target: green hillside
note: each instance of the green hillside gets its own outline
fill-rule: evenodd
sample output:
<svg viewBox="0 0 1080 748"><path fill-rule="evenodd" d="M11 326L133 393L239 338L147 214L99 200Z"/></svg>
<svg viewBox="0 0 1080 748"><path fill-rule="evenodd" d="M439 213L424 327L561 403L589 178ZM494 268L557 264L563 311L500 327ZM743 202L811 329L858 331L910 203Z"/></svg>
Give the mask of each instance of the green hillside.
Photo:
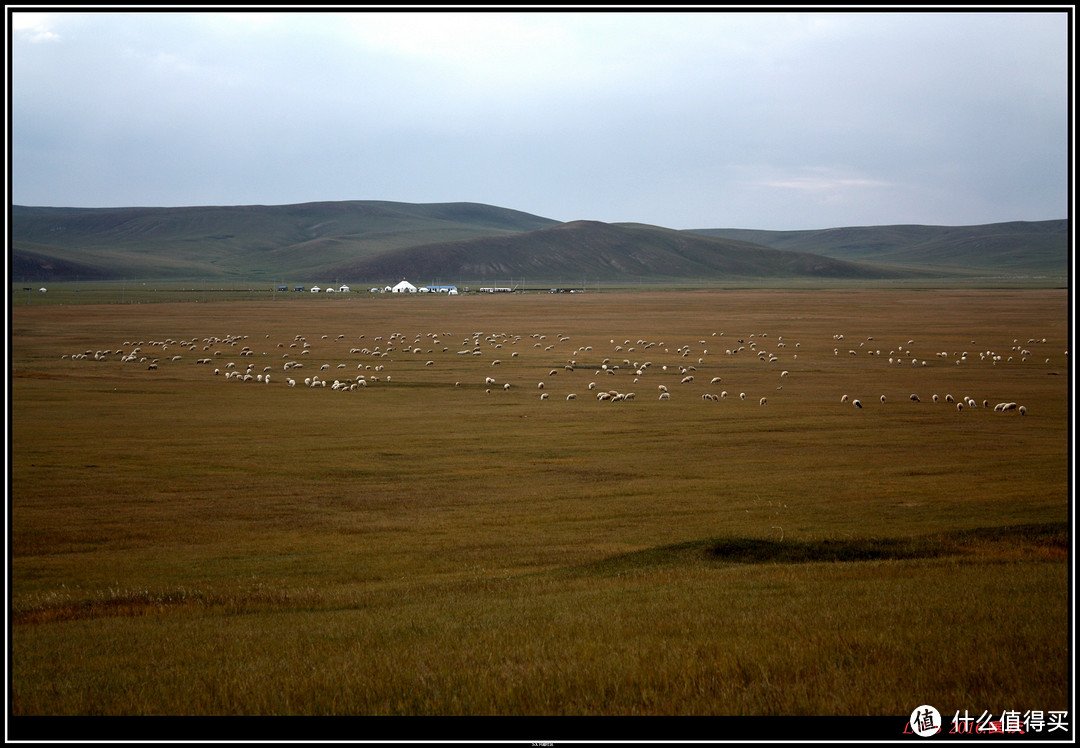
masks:
<svg viewBox="0 0 1080 748"><path fill-rule="evenodd" d="M1044 274L1063 277L1067 274L1069 250L1069 223L1066 219L1036 222L1009 222L970 226L937 226L903 225L838 228L808 231L776 231L733 229L704 229L693 232L707 236L748 241L777 249L815 253L840 259L920 267L930 266L972 271Z"/></svg>
<svg viewBox="0 0 1080 748"><path fill-rule="evenodd" d="M772 249L741 241L717 239L659 227L636 224L608 224L591 221L576 221L525 233L397 249L330 268L335 277L383 281L408 277L425 283L432 279L481 281L517 278L628 281L642 278L663 279L842 278L888 278L917 277L927 273L846 261L805 253Z"/></svg>
<svg viewBox="0 0 1080 748"><path fill-rule="evenodd" d="M739 280L799 278L870 279L993 276L1066 278L1068 267L1068 221L1018 222L964 227L886 226L786 232L728 229L681 231L635 223L607 224L591 221L560 222L518 211L473 202L418 204L377 201L341 201L272 206L89 209L12 206L10 214L10 266L13 282L124 279L385 283L408 277L420 282L480 282L522 278L575 284L586 278L598 281Z"/></svg>
<svg viewBox="0 0 1080 748"><path fill-rule="evenodd" d="M214 278L272 278L285 274L301 279L320 277L322 268L351 259L404 246L524 231L556 224L553 220L503 208L471 203L413 204L378 201L349 201L277 206L87 209L12 207L13 266L26 270L46 266L35 258L55 258L53 273L40 279L66 279L59 261L77 262L100 270L109 277Z"/></svg>

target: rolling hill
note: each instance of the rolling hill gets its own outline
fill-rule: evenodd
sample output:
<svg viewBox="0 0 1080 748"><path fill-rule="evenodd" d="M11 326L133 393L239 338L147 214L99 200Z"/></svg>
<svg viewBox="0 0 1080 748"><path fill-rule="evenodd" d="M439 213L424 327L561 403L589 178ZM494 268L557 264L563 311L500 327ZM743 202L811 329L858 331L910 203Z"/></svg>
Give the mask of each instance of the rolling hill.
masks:
<svg viewBox="0 0 1080 748"><path fill-rule="evenodd" d="M731 229L704 229L693 232L708 236L747 241L777 249L815 253L839 259L913 267L934 267L972 271L1045 274L1065 276L1068 263L1069 225L1067 219L1035 222L1009 222L969 226L943 226L903 225L839 228L810 231L774 231Z"/></svg>
<svg viewBox="0 0 1080 748"><path fill-rule="evenodd" d="M894 278L926 275L917 271L845 261L808 253L771 249L743 241L716 239L659 227L630 224L609 224L592 221L576 221L517 234L403 248L329 268L334 277L373 278L428 278L493 280L515 278L578 280L630 281L641 278L691 279L812 278Z"/></svg>
<svg viewBox="0 0 1080 748"><path fill-rule="evenodd" d="M890 226L783 232L728 229L682 231L634 223L607 224L594 221L561 222L518 211L475 203L414 204L382 201L340 201L277 206L88 209L12 206L10 215L12 281L143 279L385 283L407 277L419 282L463 283L520 279L575 284L585 278L594 281L635 281L815 278L856 279L969 276L975 274L1044 275L1065 278L1068 268L1068 221L1021 222L962 227Z"/></svg>

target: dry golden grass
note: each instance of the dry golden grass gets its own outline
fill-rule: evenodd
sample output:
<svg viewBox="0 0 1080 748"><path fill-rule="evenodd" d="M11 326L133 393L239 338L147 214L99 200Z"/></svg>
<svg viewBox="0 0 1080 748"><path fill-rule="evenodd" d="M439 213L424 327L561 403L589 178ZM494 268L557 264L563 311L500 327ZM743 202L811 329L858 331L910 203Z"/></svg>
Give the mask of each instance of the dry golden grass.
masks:
<svg viewBox="0 0 1080 748"><path fill-rule="evenodd" d="M1065 290L881 290L670 292L495 296L298 299L212 303L12 307L11 397L12 714L103 715L904 715L925 702L942 710L1067 709L1068 568L1067 301ZM379 379L354 392L303 387L303 377ZM271 383L224 380L227 363L270 369ZM138 345L159 367L91 354ZM976 398L975 410L930 400L934 394ZM632 402L598 402L598 390L636 393ZM1027 416L991 410L1003 400L1027 406ZM235 346L203 339L245 335ZM633 363L652 363L635 381Z"/></svg>

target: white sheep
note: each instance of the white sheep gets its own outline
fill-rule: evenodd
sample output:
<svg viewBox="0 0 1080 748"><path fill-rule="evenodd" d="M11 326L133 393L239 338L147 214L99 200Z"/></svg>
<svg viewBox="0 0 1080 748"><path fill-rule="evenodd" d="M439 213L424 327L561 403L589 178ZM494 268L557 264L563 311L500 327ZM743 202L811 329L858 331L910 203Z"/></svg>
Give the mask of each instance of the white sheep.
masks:
<svg viewBox="0 0 1080 748"><path fill-rule="evenodd" d="M849 399L848 395L844 394L841 399L841 403L847 403Z"/></svg>
<svg viewBox="0 0 1080 748"><path fill-rule="evenodd" d="M746 396L747 397L745 392L741 392L739 396L741 400L746 400Z"/></svg>
<svg viewBox="0 0 1080 748"><path fill-rule="evenodd" d="M919 395L912 393L909 397L909 399L913 402L917 402L915 403L921 402L919 397L917 396Z"/></svg>
<svg viewBox="0 0 1080 748"><path fill-rule="evenodd" d="M852 401L853 406L860 409L863 407L861 403L858 399L856 399Z"/></svg>
<svg viewBox="0 0 1080 748"><path fill-rule="evenodd" d="M660 400L665 400L670 399L670 393L666 392L662 392L659 397Z"/></svg>
<svg viewBox="0 0 1080 748"><path fill-rule="evenodd" d="M767 403L767 401L766 397L762 397L759 401L759 405L764 407Z"/></svg>
<svg viewBox="0 0 1080 748"><path fill-rule="evenodd" d="M575 393L571 393L567 395L566 399L567 401L576 399L577 395Z"/></svg>

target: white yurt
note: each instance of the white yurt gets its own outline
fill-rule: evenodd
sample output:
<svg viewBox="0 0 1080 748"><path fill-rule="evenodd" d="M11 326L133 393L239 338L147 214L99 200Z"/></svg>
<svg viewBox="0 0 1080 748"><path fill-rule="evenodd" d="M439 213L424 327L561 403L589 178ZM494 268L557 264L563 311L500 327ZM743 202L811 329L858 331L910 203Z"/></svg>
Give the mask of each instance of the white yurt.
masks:
<svg viewBox="0 0 1080 748"><path fill-rule="evenodd" d="M417 287L405 280L403 280L392 288L392 292L397 293L414 293L417 291Z"/></svg>

